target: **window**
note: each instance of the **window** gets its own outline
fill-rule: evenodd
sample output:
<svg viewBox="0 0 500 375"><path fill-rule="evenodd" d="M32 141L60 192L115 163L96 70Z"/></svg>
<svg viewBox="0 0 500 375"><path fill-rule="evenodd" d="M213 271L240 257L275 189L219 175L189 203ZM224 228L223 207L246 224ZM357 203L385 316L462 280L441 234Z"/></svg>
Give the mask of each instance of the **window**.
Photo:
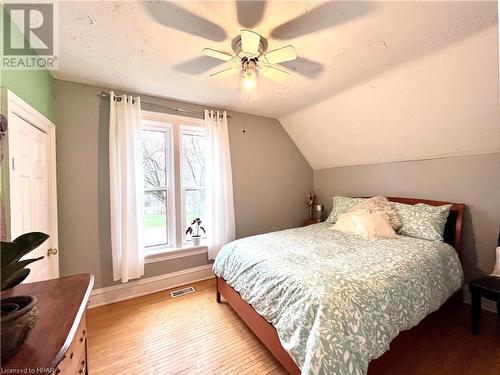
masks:
<svg viewBox="0 0 500 375"><path fill-rule="evenodd" d="M169 128L159 129L144 128L142 132L143 154L144 186L144 242L146 247L165 245L169 245L168 217L167 213L169 209L168 200L168 172L171 168L168 154L170 135Z"/></svg>
<svg viewBox="0 0 500 375"><path fill-rule="evenodd" d="M184 222L183 233L195 218L204 218L206 205L205 194L205 138L203 134L198 131L186 130L182 132L181 148L182 152L182 167L183 211ZM189 237L185 239L189 242Z"/></svg>
<svg viewBox="0 0 500 375"><path fill-rule="evenodd" d="M148 254L181 249L190 246L191 239L183 234L195 217L200 217L203 222L206 211L205 186L205 138L203 124L200 120L158 113L143 111L142 130L144 179L144 242Z"/></svg>

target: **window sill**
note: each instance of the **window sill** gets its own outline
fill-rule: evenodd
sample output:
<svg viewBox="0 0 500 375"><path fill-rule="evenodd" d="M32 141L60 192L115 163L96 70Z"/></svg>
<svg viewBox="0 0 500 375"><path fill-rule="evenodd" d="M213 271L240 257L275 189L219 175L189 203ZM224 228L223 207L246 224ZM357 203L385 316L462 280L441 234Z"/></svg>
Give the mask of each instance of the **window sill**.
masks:
<svg viewBox="0 0 500 375"><path fill-rule="evenodd" d="M203 254L207 254L208 249L206 245L195 246L187 245L181 248L166 248L157 250L153 252L148 252L145 257L145 264L165 261L174 259L183 258L191 256Z"/></svg>

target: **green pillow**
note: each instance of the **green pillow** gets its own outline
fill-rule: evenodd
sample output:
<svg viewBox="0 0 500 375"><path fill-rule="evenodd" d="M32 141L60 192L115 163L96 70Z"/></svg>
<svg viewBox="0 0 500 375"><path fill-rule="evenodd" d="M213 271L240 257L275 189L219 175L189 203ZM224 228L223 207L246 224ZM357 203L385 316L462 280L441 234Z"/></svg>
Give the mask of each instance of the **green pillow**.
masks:
<svg viewBox="0 0 500 375"><path fill-rule="evenodd" d="M443 236L445 227L450 210L451 205L433 206L421 203L414 205L410 205L399 203L393 203L396 209L403 225L398 229L398 234L411 237L429 240L436 240L443 241Z"/></svg>
<svg viewBox="0 0 500 375"><path fill-rule="evenodd" d="M354 198L339 196L333 196L333 203L332 210L326 221L330 223L335 223L337 220L339 215L348 212L351 208L365 200L365 198Z"/></svg>

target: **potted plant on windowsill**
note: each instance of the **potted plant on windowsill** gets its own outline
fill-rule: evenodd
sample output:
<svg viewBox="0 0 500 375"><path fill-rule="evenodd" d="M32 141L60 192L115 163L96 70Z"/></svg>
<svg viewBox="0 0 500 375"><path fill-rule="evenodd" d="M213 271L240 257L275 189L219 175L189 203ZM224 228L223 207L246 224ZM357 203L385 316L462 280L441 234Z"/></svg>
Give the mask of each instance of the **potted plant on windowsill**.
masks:
<svg viewBox="0 0 500 375"><path fill-rule="evenodd" d="M36 296L23 295L19 295L0 299L1 311L1 362L5 361L16 353L25 341L29 333L37 321L38 313L36 305L37 301ZM0 251L1 259L1 290L4 291L12 288L21 283L29 274L31 270L25 267L31 263L40 260L43 256L37 258L25 259L21 260L21 258L29 253L46 241L49 236L43 233L37 232L32 232L21 235L11 242L1 242L1 247Z"/></svg>
<svg viewBox="0 0 500 375"><path fill-rule="evenodd" d="M199 246L201 241L200 229L204 234L206 233L205 228L201 226L202 222L200 218L196 218L187 229L186 231L186 235L190 234L193 242L193 246Z"/></svg>

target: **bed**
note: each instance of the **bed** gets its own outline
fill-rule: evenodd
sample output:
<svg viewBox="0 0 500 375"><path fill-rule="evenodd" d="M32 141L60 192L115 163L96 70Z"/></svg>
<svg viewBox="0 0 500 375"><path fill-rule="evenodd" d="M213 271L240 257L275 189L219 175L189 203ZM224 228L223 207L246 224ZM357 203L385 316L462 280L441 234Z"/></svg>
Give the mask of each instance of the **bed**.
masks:
<svg viewBox="0 0 500 375"><path fill-rule="evenodd" d="M462 287L463 275L459 259L464 205L452 204L444 235L445 242L421 240L403 236L397 239L369 240L358 236L327 230L331 224L323 223L236 240L224 246L218 254L213 267L217 284L217 302L223 296L236 312L284 367L292 374L364 374L383 358L394 338L402 331L411 329L429 314L435 311ZM450 203L406 198L388 198L392 201L409 204L424 203L437 206Z"/></svg>

